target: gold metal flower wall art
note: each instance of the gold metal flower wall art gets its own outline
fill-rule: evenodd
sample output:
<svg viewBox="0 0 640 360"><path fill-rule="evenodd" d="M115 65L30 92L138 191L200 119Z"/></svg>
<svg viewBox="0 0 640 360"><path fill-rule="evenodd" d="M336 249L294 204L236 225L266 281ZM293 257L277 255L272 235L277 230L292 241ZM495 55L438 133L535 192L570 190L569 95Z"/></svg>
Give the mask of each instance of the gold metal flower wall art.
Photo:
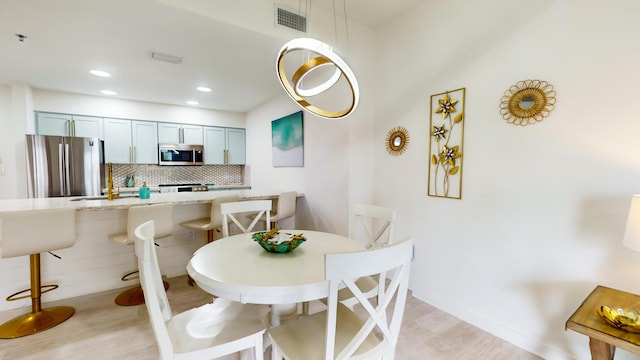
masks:
<svg viewBox="0 0 640 360"><path fill-rule="evenodd" d="M431 96L430 127L430 141L429 152L430 158L429 173L428 196L461 199L462 171L464 127L464 119L465 87Z"/></svg>
<svg viewBox="0 0 640 360"><path fill-rule="evenodd" d="M387 134L385 141L385 148L391 155L396 156L401 155L406 149L409 142L409 134L407 129L401 126L396 126L390 130Z"/></svg>
<svg viewBox="0 0 640 360"><path fill-rule="evenodd" d="M541 121L550 114L554 107L556 102L556 93L552 85L545 81L537 80L524 80L517 83L509 88L501 99L500 112L504 119L511 124L524 126L530 124L534 124Z"/></svg>

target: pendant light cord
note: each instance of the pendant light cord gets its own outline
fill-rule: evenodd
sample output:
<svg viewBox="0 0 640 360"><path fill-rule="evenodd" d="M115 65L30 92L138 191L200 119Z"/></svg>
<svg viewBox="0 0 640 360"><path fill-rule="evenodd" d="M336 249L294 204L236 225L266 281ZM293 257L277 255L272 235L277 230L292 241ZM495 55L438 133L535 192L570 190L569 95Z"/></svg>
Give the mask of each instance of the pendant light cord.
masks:
<svg viewBox="0 0 640 360"><path fill-rule="evenodd" d="M347 47L348 51L351 51L350 47L349 28L347 18L347 13L346 0L343 0L343 8L345 24L346 35L347 43Z"/></svg>

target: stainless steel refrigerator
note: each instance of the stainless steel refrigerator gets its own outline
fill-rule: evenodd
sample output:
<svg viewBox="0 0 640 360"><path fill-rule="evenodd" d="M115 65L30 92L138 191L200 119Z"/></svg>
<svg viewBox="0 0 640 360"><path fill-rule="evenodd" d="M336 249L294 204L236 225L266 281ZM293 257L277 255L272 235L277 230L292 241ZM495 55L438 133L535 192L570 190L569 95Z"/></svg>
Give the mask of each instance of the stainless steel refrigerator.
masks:
<svg viewBox="0 0 640 360"><path fill-rule="evenodd" d="M104 179L104 164L103 141L97 138L65 137L60 136L26 135L27 170L29 198L80 196L97 196L102 194Z"/></svg>

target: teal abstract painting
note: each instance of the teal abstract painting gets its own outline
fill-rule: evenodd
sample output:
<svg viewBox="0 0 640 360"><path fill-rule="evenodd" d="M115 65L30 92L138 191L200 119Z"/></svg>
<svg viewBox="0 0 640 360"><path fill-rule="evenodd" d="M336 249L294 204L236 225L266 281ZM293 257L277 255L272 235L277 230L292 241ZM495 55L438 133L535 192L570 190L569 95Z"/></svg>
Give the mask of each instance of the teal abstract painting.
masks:
<svg viewBox="0 0 640 360"><path fill-rule="evenodd" d="M303 112L300 111L293 114L272 121L272 161L274 167L304 167L303 129Z"/></svg>

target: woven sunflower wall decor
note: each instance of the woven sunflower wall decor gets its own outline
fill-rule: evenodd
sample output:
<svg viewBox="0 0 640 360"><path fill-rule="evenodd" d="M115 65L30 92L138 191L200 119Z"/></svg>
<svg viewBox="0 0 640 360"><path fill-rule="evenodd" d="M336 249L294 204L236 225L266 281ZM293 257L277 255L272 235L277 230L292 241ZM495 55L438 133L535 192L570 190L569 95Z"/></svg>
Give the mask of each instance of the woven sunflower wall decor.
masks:
<svg viewBox="0 0 640 360"><path fill-rule="evenodd" d="M401 155L406 149L408 145L409 141L409 134L407 129L401 126L396 126L390 130L387 134L385 141L385 148L391 155L396 156Z"/></svg>
<svg viewBox="0 0 640 360"><path fill-rule="evenodd" d="M555 105L556 101L555 97L556 93L552 85L545 81L537 80L524 80L517 83L509 88L501 99L500 112L504 119L511 124L524 126L528 124L534 124L542 121L545 117L549 116Z"/></svg>

